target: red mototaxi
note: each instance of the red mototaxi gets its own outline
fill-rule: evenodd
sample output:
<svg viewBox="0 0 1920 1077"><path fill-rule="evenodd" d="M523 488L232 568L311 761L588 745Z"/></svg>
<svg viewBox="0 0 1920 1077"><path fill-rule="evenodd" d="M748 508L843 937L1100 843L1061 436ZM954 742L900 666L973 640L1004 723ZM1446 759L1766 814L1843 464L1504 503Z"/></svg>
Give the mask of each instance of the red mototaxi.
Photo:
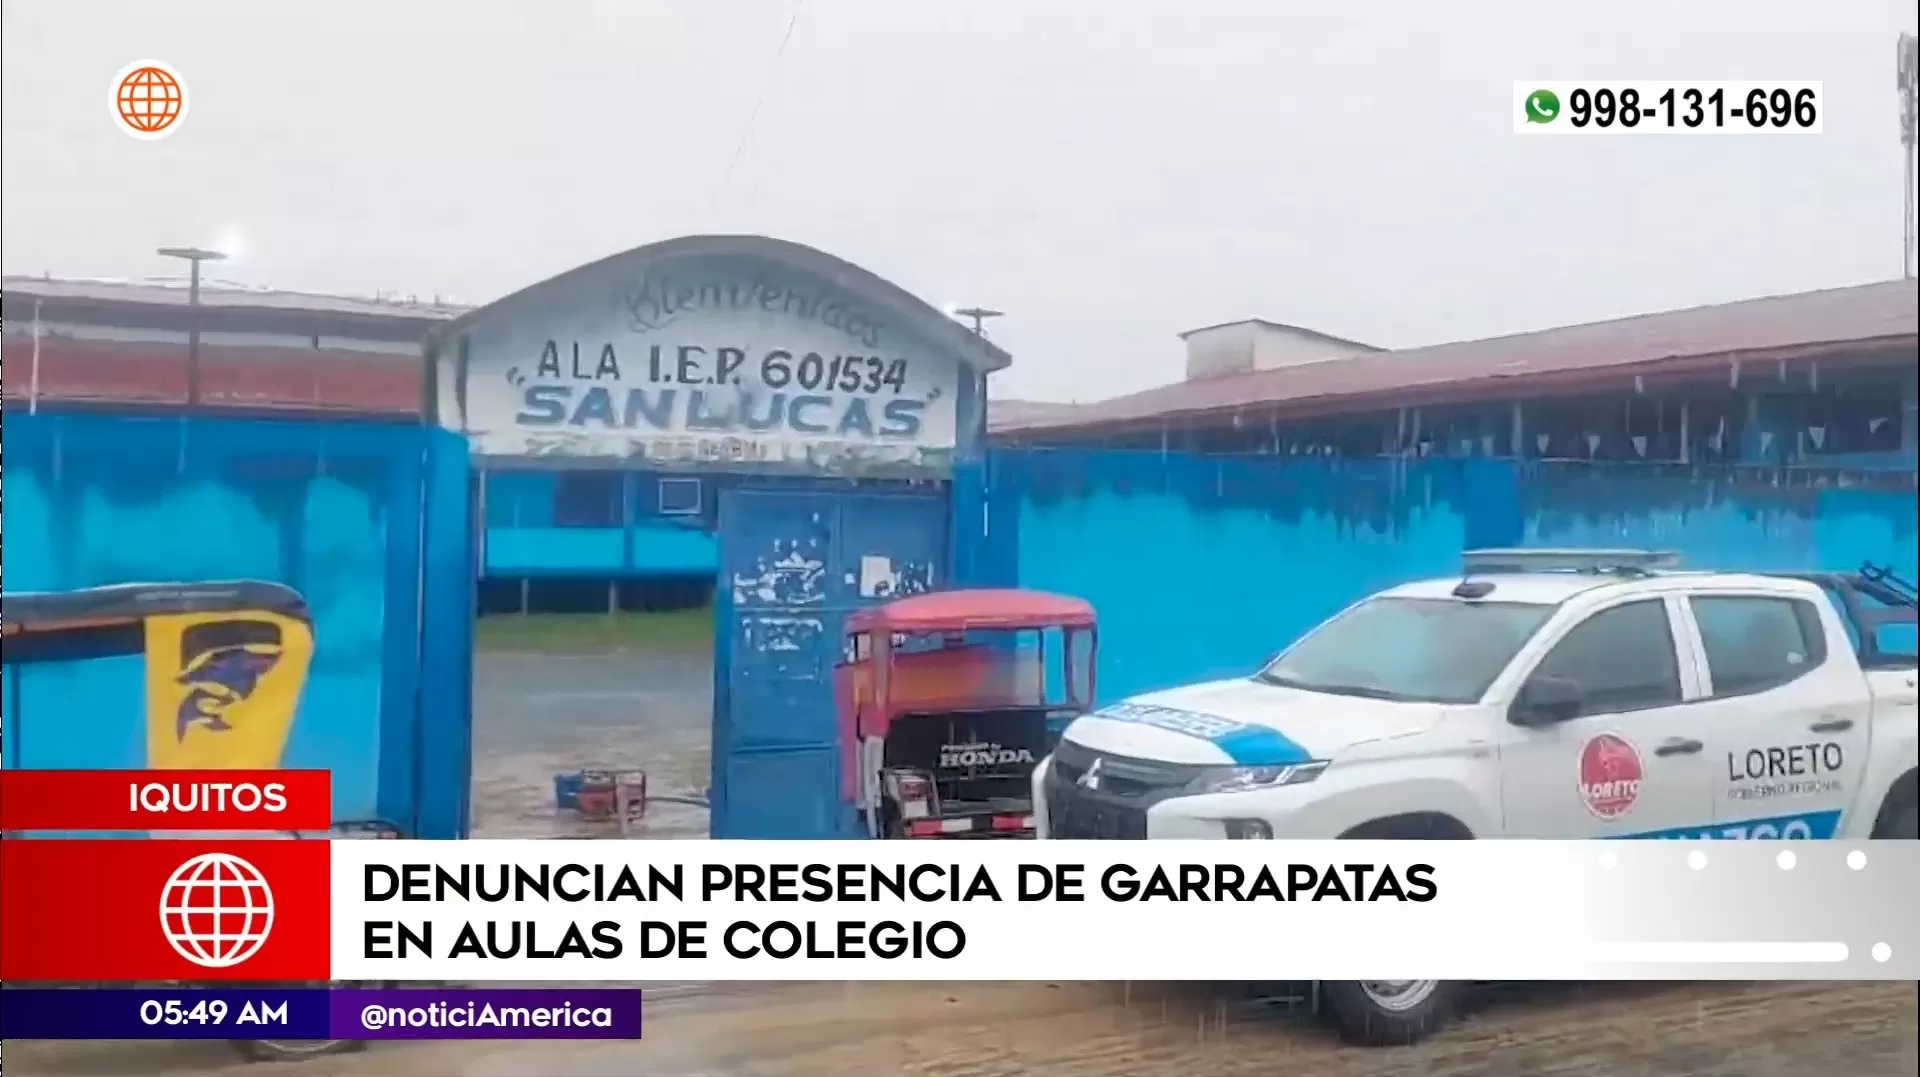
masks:
<svg viewBox="0 0 1920 1077"><path fill-rule="evenodd" d="M1062 726L1092 706L1097 638L1095 611L1084 599L1019 589L971 589L927 593L856 611L845 621L845 652L835 671L841 753L842 797L856 809L870 837L890 838L1033 837L1032 774Z"/></svg>

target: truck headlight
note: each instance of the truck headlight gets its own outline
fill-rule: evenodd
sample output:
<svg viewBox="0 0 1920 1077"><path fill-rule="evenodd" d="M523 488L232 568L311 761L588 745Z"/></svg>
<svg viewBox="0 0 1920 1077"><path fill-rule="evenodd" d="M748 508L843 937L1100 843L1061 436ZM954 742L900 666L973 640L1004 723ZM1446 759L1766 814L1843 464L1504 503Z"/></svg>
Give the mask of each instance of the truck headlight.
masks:
<svg viewBox="0 0 1920 1077"><path fill-rule="evenodd" d="M1194 791L1204 793L1236 792L1278 787L1309 782L1318 777L1329 765L1329 761L1313 761L1308 763L1269 766L1233 766L1208 768L1197 780Z"/></svg>

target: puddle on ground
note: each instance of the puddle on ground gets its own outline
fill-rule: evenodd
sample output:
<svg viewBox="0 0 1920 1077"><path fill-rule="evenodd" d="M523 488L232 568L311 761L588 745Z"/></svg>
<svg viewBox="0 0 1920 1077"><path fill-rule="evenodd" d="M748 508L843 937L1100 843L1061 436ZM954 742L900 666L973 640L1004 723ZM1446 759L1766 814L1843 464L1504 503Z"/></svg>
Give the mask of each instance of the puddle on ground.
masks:
<svg viewBox="0 0 1920 1077"><path fill-rule="evenodd" d="M613 837L619 833L614 823L588 823L556 809L552 781L555 773L587 767L645 770L651 794L700 798L709 782L712 669L710 655L618 653L575 656L483 653L477 656L474 692L474 837L497 838ZM706 809L656 799L632 831L634 838L673 839L706 838L709 829Z"/></svg>

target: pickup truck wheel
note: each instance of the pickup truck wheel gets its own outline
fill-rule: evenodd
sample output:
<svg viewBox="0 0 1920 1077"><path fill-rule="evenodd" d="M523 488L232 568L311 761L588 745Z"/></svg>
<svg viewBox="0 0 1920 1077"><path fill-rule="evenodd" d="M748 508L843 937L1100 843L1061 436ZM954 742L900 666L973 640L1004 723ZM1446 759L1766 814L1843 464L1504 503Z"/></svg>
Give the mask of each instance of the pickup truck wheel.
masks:
<svg viewBox="0 0 1920 1077"><path fill-rule="evenodd" d="M359 1051L366 1048L365 1042L349 1040L235 1040L233 1045L244 1060L262 1062L287 1062Z"/></svg>
<svg viewBox="0 0 1920 1077"><path fill-rule="evenodd" d="M1465 984L1453 981L1421 980L1378 980L1374 981L1324 981L1320 986L1320 1015L1349 1043L1364 1046L1400 1046L1416 1043L1436 1033L1457 1015ZM1471 831L1451 816L1429 813L1416 813L1374 820L1339 835L1344 840L1472 840Z"/></svg>
<svg viewBox="0 0 1920 1077"><path fill-rule="evenodd" d="M1378 981L1331 981L1321 984L1321 1009L1325 1017L1345 1041L1362 1046L1403 1046L1419 1042L1436 1033L1450 1021L1457 1011L1460 983L1437 980L1382 980Z"/></svg>
<svg viewBox="0 0 1920 1077"><path fill-rule="evenodd" d="M1920 798L1909 796L1904 803L1895 808L1888 821L1883 837L1888 839L1903 840L1920 840Z"/></svg>

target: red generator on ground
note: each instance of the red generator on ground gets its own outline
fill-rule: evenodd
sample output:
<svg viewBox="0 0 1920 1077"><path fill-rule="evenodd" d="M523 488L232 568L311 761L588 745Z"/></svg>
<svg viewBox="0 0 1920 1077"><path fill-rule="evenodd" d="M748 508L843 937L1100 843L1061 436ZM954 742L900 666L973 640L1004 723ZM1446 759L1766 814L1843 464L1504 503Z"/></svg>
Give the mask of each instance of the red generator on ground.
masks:
<svg viewBox="0 0 1920 1077"><path fill-rule="evenodd" d="M891 838L1033 837L1032 773L1065 725L1093 705L1097 632L1094 609L1084 600L1034 591L985 589L944 591L909 597L853 613L846 621L844 655L835 672L842 757L842 796L857 809L870 837Z"/></svg>

